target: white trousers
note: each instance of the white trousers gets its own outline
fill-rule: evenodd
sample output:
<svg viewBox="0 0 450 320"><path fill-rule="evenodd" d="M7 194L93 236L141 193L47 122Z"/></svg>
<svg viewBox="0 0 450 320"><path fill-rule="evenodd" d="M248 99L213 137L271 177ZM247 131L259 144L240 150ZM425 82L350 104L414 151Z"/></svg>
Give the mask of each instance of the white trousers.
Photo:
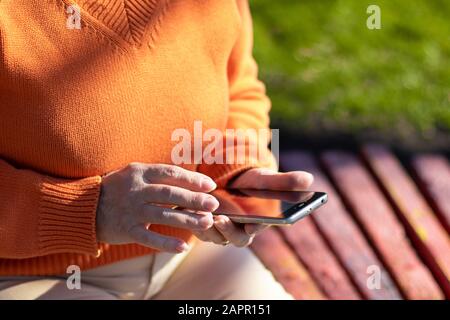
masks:
<svg viewBox="0 0 450 320"><path fill-rule="evenodd" d="M209 243L198 242L189 253L179 254L160 253L126 260L88 270L81 272L81 288L69 290L65 276L57 277L0 277L0 299L157 299L192 300L203 299L250 299L254 300L265 299L293 299L248 248L236 248L232 246L222 246Z"/></svg>

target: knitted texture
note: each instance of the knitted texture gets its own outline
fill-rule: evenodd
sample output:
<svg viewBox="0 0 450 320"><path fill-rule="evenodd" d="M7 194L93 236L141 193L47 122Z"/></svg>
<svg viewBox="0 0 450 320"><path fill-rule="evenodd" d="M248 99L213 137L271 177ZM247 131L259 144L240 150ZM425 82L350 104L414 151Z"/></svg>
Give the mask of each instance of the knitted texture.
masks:
<svg viewBox="0 0 450 320"><path fill-rule="evenodd" d="M95 219L103 175L133 162L156 163L171 163L171 151L175 144L171 139L172 132L181 127L192 131L193 122L201 120L204 128L267 128L270 103L262 83L257 80L257 66L252 57L252 25L247 1L235 0L92 0L88 1L50 0L2 0L0 4L0 275L45 275L64 274L68 265L77 264L83 270L156 251L136 244L110 245L99 243L96 238ZM207 174L223 186L237 174L256 164L185 164L185 168ZM189 231L152 224L151 230L190 241L192 235ZM71 13L69 6L80 8L80 29L67 27Z"/></svg>

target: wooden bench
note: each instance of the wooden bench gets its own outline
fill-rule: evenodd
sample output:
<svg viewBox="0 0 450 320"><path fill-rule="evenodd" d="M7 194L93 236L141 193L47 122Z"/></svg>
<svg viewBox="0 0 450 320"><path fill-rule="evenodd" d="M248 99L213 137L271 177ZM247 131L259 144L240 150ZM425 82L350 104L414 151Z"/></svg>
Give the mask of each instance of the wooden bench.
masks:
<svg viewBox="0 0 450 320"><path fill-rule="evenodd" d="M329 203L310 216L290 227L270 228L255 239L252 248L266 266L291 294L297 299L450 299L450 165L446 157L441 155L416 155L410 158L408 163L401 163L392 151L380 145L366 145L358 152L346 152L338 150L327 150L317 154L299 150L282 153L280 159L282 171L303 170L313 173L315 177L313 189L326 191L329 195ZM379 272L380 277L379 286L370 285L374 272Z"/></svg>

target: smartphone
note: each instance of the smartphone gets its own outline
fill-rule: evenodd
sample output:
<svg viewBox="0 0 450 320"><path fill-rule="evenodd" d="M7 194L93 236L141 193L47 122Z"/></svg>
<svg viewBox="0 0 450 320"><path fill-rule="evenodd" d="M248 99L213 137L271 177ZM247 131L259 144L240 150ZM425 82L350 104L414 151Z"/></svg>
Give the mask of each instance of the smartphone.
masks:
<svg viewBox="0 0 450 320"><path fill-rule="evenodd" d="M219 189L210 193L217 198L220 205L213 215L226 215L233 221L239 223L252 223L272 225L287 225L292 224L307 216L315 210L323 205L327 202L327 195L325 192L307 191L278 191L264 190L242 189Z"/></svg>

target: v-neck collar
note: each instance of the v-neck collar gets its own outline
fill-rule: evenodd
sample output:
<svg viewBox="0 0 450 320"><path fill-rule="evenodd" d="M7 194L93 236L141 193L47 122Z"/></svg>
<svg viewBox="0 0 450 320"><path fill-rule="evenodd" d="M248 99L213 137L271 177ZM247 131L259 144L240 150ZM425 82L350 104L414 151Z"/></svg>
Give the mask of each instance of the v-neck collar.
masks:
<svg viewBox="0 0 450 320"><path fill-rule="evenodd" d="M67 0L61 0L68 5L76 5L80 8L81 20L90 23L97 29L111 38L124 49L130 46L139 47L146 41L153 45L154 39L155 41L153 32L158 28L170 0L79 0L75 1Z"/></svg>

